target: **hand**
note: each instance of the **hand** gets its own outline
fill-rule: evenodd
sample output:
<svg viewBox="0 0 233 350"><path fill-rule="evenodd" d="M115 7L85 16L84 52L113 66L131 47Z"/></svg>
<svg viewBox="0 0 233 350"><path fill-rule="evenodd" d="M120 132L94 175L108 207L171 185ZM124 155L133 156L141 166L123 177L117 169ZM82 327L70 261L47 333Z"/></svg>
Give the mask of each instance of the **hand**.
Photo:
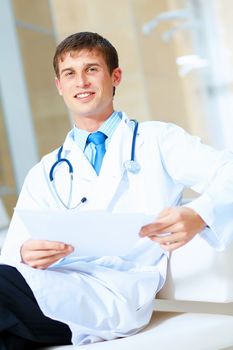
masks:
<svg viewBox="0 0 233 350"><path fill-rule="evenodd" d="M148 237L152 240L160 244L162 248L168 251L172 251L182 246L192 239L196 234L203 230L206 225L204 221L193 209L186 207L173 207L165 209L161 212L158 218L155 223L149 224L142 227L140 233L140 237Z"/></svg>
<svg viewBox="0 0 233 350"><path fill-rule="evenodd" d="M21 248L21 252L22 262L34 268L45 269L60 259L70 254L74 250L72 246L59 242L50 241L42 240L29 240L23 243Z"/></svg>

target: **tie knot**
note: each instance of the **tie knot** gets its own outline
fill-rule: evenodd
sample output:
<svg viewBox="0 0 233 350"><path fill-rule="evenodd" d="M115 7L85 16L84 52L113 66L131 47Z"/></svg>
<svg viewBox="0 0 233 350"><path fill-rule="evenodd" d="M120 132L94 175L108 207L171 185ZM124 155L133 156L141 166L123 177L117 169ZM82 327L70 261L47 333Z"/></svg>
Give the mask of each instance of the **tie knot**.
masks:
<svg viewBox="0 0 233 350"><path fill-rule="evenodd" d="M95 144L95 145L99 145L104 143L107 137L105 134L99 131L97 131L97 132L89 134L88 138L87 139L87 143L90 143L91 142Z"/></svg>

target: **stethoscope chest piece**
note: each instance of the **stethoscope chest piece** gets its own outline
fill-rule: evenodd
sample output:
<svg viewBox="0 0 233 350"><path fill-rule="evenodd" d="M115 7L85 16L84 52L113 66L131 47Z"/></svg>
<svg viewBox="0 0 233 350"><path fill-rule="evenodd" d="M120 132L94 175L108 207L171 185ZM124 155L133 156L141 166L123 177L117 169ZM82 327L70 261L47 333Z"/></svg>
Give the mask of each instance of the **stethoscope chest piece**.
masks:
<svg viewBox="0 0 233 350"><path fill-rule="evenodd" d="M137 174L139 173L141 168L138 162L134 160L127 160L126 162L125 160L124 166L127 171L133 173L133 174Z"/></svg>

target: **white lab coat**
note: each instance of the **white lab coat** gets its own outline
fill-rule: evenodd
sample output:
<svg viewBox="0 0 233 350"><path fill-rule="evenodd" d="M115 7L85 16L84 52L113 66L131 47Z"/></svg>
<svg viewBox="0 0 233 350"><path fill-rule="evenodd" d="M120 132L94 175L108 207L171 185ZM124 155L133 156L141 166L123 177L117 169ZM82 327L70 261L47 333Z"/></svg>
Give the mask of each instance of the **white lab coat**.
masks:
<svg viewBox="0 0 233 350"><path fill-rule="evenodd" d="M215 151L208 146L202 145L199 139L191 136L177 126L159 122L146 122L140 124L136 144L136 157L142 169L137 175L127 172L124 167L124 162L130 158L132 133L127 116L123 112L122 120L114 134L104 158L99 176L95 172L81 151L73 141L71 130L64 143L63 156L70 160L74 169L74 180L72 206L76 204L84 197L88 199L86 203L74 210L105 210L113 212L142 212L156 217L164 208L179 204L184 187L190 187L202 194L188 205L201 215L210 228L202 232L201 236L217 249L221 249L233 238L233 157L230 151ZM37 270L20 263L20 247L30 236L15 212L12 220L5 244L2 251L1 261L16 266L30 286L44 314L68 324L72 332L72 340L74 344L83 344L104 339L111 339L135 333L149 322L153 308L153 300L156 293L163 285L166 273L167 254L155 243L148 239L140 240L138 244L127 256L121 257L116 256L67 258L45 270ZM65 210L55 195L48 176L51 167L57 158L57 150L42 159L29 173L26 179L16 207L33 209L42 208L58 208ZM69 197L69 177L67 166L63 163L57 167L55 175L57 188L61 197L65 200ZM89 244L95 244L94 238Z"/></svg>

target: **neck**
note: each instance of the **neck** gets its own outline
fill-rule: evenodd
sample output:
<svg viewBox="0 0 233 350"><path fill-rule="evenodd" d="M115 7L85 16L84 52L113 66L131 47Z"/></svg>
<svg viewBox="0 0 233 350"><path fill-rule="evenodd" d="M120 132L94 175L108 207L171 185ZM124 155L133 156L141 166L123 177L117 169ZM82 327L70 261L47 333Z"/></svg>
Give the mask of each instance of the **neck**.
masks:
<svg viewBox="0 0 233 350"><path fill-rule="evenodd" d="M85 130L89 132L94 132L99 129L102 124L112 115L113 111L111 113L101 117L95 118L97 117L81 117L80 119L78 118L75 119L75 125L80 129Z"/></svg>

